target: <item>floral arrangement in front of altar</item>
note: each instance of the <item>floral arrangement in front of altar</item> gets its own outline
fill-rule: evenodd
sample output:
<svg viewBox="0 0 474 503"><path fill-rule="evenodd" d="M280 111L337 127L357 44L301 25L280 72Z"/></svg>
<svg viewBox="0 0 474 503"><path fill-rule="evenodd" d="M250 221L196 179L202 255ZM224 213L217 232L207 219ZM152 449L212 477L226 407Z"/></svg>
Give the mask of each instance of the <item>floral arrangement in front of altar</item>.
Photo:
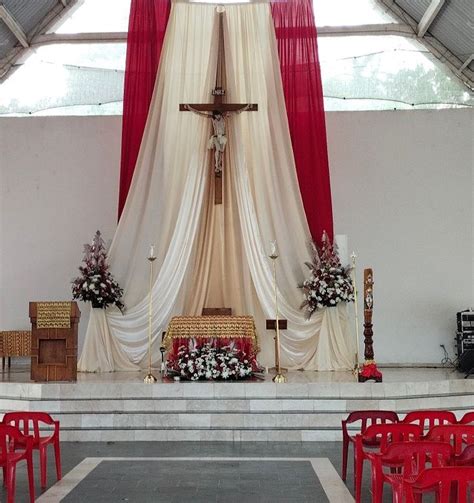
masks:
<svg viewBox="0 0 474 503"><path fill-rule="evenodd" d="M324 232L322 238L322 244L320 248L313 242L310 243L310 249L312 256L312 261L305 263L311 272L310 277L297 286L303 290L304 300L300 307L305 310L306 317L309 319L316 310L328 307L335 307L341 302L350 302L354 301L354 290L350 272L351 268L342 266L337 250L337 245L332 244L326 232Z"/></svg>
<svg viewBox="0 0 474 503"><path fill-rule="evenodd" d="M72 290L73 298L87 302L91 302L93 308L105 308L109 305L115 305L123 312L124 306L121 300L123 293L122 289L109 271L109 266L107 262L107 256L104 243L100 231L97 231L93 239L91 244L84 244L84 252L83 265L79 267L81 275L72 281Z"/></svg>
<svg viewBox="0 0 474 503"><path fill-rule="evenodd" d="M253 374L252 364L245 353L238 349L229 346L218 348L214 347L210 344L204 344L200 346L189 347L185 346L180 346L175 360L168 363L170 370L180 376L180 378L194 381L202 379L207 380L234 380L245 379Z"/></svg>

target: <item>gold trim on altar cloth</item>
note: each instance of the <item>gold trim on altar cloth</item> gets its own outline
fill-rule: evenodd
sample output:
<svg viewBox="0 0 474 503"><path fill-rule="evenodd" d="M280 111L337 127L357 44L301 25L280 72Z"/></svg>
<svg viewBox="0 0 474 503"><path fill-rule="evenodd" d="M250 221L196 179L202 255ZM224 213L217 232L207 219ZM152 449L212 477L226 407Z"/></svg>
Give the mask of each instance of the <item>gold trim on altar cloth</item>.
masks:
<svg viewBox="0 0 474 503"><path fill-rule="evenodd" d="M170 321L163 344L169 351L173 339L178 338L227 338L231 339L242 338L250 338L256 351L259 350L258 343L258 339L254 320L252 316L175 316Z"/></svg>
<svg viewBox="0 0 474 503"><path fill-rule="evenodd" d="M49 302L37 302L37 318L36 325L38 329L51 328L56 328L65 329L71 328L71 308L72 302L56 301Z"/></svg>

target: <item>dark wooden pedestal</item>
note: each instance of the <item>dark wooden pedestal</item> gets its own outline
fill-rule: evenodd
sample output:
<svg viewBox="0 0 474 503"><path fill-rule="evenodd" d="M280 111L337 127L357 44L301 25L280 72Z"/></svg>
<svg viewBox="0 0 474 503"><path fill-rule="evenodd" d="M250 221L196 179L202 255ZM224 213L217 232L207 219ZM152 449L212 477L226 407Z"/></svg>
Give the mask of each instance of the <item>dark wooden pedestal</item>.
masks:
<svg viewBox="0 0 474 503"><path fill-rule="evenodd" d="M70 323L70 328L58 328L48 327L38 328L37 323L37 302L30 302L29 307L29 313L32 326L31 369L31 380L36 381L77 381L77 351L78 325L80 317L80 312L76 302L71 302Z"/></svg>

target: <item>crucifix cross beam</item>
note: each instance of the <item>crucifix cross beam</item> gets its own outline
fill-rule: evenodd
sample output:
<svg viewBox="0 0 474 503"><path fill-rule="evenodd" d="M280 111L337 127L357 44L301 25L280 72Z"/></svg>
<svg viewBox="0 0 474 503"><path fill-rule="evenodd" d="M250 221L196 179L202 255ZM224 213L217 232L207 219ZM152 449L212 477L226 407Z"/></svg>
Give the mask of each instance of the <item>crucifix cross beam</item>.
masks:
<svg viewBox="0 0 474 503"><path fill-rule="evenodd" d="M225 66L224 33L223 26L224 12L218 12L219 18L219 30L216 73L215 86L212 91L213 103L183 104L179 104L179 110L184 112L189 111L208 118L212 120L213 133L209 140L209 149L214 150L214 158L212 161L215 177L215 193L214 200L215 204L222 204L222 177L224 157L224 153L227 142L226 129L226 118L233 113L249 112L258 111L258 105L250 103L229 103L225 102L225 76L226 78Z"/></svg>

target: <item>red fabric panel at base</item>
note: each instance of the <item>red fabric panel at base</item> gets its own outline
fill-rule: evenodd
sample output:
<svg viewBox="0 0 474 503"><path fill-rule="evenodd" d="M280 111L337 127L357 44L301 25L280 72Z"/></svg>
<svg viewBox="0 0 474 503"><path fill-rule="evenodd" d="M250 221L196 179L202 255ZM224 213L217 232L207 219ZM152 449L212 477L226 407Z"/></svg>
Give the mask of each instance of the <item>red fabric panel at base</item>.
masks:
<svg viewBox="0 0 474 503"><path fill-rule="evenodd" d="M124 86L121 163L118 212L120 218L127 196L132 179L152 96L171 4L171 0L132 0L130 13Z"/></svg>
<svg viewBox="0 0 474 503"><path fill-rule="evenodd" d="M323 96L317 44L317 34L311 0L273 0L271 6L279 53L281 72L292 144L301 194L312 238L320 244L324 229L333 240L333 225L332 208Z"/></svg>

